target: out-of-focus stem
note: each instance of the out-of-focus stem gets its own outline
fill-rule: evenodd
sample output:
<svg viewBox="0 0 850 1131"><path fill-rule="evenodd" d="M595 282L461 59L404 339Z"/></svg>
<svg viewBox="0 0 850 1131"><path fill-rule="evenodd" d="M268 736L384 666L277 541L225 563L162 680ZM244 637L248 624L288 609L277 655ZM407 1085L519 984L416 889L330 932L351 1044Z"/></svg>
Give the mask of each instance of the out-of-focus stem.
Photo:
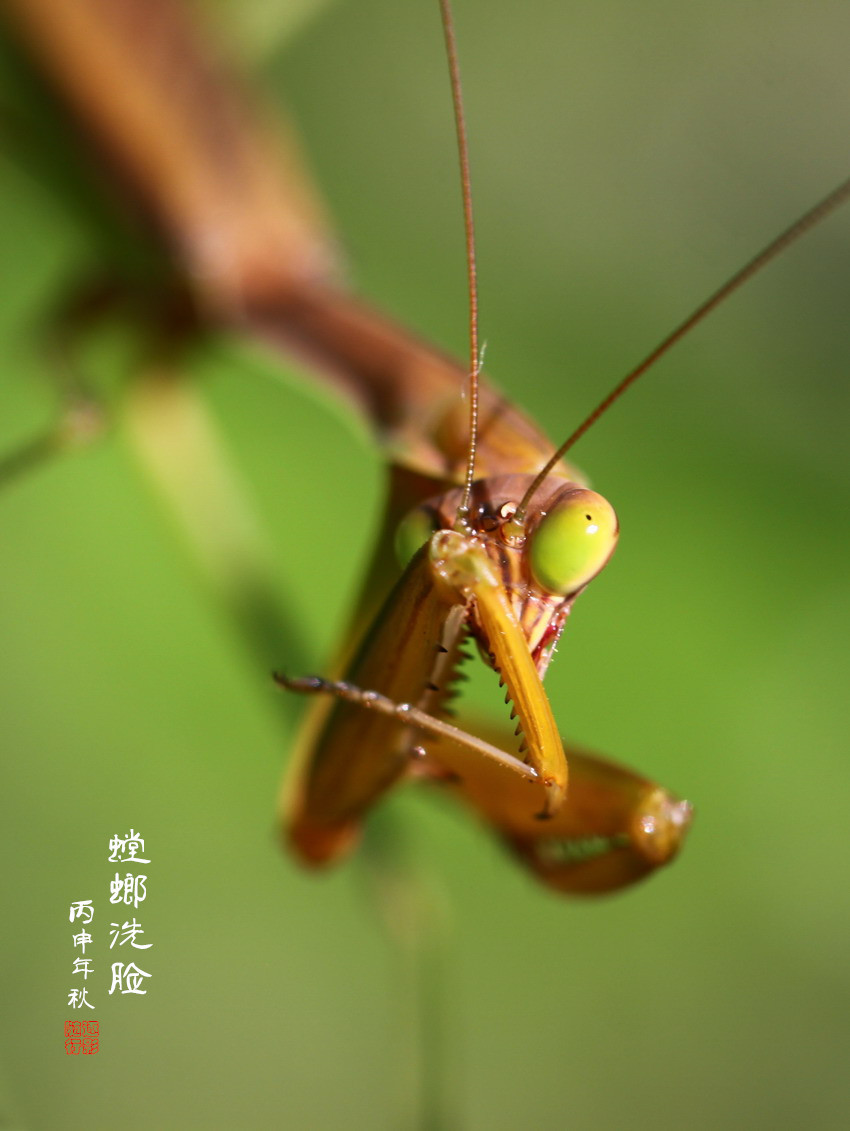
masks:
<svg viewBox="0 0 850 1131"><path fill-rule="evenodd" d="M284 604L276 586L272 556L261 531L261 526L206 404L189 378L164 363L146 368L134 382L122 405L124 427L142 468L166 508L193 563L227 615L235 623L262 671L268 672L284 658L294 667L307 662L298 631L284 612Z"/></svg>

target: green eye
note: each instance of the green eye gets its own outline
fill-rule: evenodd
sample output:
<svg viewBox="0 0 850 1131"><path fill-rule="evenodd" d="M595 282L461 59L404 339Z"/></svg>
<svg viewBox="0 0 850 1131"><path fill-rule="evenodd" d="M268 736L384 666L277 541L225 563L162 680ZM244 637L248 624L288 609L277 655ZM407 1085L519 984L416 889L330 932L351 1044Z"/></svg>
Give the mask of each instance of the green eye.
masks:
<svg viewBox="0 0 850 1131"><path fill-rule="evenodd" d="M530 552L531 571L536 581L547 591L565 596L582 587L601 570L615 548L618 532L618 521L612 506L598 493L585 489L576 489L567 493L541 520L531 539Z"/></svg>
<svg viewBox="0 0 850 1131"><path fill-rule="evenodd" d="M395 550L397 559L402 568L406 567L415 554L430 538L436 528L436 523L434 517L431 513L420 507L410 512L402 521L397 528L395 536Z"/></svg>

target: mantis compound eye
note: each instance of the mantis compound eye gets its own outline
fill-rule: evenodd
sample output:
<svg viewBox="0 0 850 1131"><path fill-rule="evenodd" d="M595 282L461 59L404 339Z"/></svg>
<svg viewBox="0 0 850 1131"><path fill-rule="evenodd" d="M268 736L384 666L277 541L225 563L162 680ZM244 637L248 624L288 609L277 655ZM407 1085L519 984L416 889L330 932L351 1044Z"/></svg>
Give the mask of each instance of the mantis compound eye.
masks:
<svg viewBox="0 0 850 1131"><path fill-rule="evenodd" d="M535 581L549 592L566 596L580 589L600 571L614 551L618 535L618 520L612 506L600 495L588 489L576 488L563 495L549 512L544 515L530 538L530 568Z"/></svg>
<svg viewBox="0 0 850 1131"><path fill-rule="evenodd" d="M423 507L418 507L405 516L397 528L395 536L395 552L400 567L405 568L419 549L427 542L438 527L436 516L430 511Z"/></svg>

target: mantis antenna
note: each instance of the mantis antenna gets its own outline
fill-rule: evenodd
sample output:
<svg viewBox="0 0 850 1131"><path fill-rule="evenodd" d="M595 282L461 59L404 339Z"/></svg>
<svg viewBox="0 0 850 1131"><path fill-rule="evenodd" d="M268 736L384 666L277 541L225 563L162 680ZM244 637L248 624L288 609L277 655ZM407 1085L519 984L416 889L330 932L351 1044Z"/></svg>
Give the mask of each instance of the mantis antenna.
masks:
<svg viewBox="0 0 850 1131"><path fill-rule="evenodd" d="M478 337L478 299L474 219L469 164L468 144L460 73L453 17L450 0L439 0L448 62L459 158L463 206L468 284L469 316L469 443L464 491L458 513L458 521L465 526L474 478L478 430L480 357Z"/></svg>
<svg viewBox="0 0 850 1131"><path fill-rule="evenodd" d="M561 458L619 398L663 356L722 303L791 245L842 205L850 198L850 178L848 178L776 237L717 289L652 350L637 366L628 373L592 411L554 453L535 478L521 501L513 520L517 527L521 526L529 502L547 476Z"/></svg>

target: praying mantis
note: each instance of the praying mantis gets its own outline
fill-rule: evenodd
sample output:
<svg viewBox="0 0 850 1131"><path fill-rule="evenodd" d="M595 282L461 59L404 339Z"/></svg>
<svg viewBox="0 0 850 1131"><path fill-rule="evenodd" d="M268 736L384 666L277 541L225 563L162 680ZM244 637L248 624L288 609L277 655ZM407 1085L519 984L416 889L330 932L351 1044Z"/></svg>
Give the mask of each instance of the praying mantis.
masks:
<svg viewBox="0 0 850 1131"><path fill-rule="evenodd" d="M287 838L307 863L326 864L348 850L365 812L397 781L412 774L445 781L496 828L538 877L559 891L594 895L629 885L675 858L691 820L691 806L628 770L577 750L566 756L542 682L575 600L611 557L619 534L616 513L561 457L639 377L736 290L850 197L848 179L740 269L627 375L554 454L542 438L530 439L524 419L480 383L475 245L465 121L450 3L441 1L456 119L463 192L470 305L469 422L464 460L460 461L457 404L444 407L439 386L425 393L433 399L416 440L416 456L402 448L391 465L390 503L372 572L359 605L361 617L376 616L343 680L277 678L286 689L334 695L337 704L318 708L307 725L282 806ZM498 674L521 741L517 757L441 719L454 688L468 637ZM377 615L373 592L386 586L386 558L395 528L406 566ZM422 397L421 374L395 386L396 411L403 415L408 386Z"/></svg>
<svg viewBox="0 0 850 1131"><path fill-rule="evenodd" d="M77 60L70 71L62 60L57 71L131 170L140 196L147 198L180 245L201 302L228 321L273 341L283 341L343 369L347 392L367 408L392 453L390 501L366 593L360 603L355 636L372 617L378 618L345 682L280 679L288 687L331 693L341 701L315 707L283 803L288 838L309 863L325 862L344 852L364 814L389 786L407 774L441 782L492 824L539 877L560 891L593 893L628 885L674 857L690 819L690 807L634 773L575 749L567 759L541 682L576 598L613 553L619 525L610 504L587 488L581 474L550 457L553 446L508 403L482 384L478 417L467 425L458 370L351 302L329 282L324 234L308 203L269 172L259 131L244 133L226 94L216 112L230 142L235 170L222 178L212 147L195 123L194 90L163 119L157 91L141 70L114 107L94 103ZM451 692L467 635L502 677L524 741L512 752L438 719ZM122 71L132 47L130 21L106 12L91 0L89 33L78 41L106 80ZM56 46L79 29L43 24L50 3L23 6L47 55L63 60ZM399 581L392 563L394 533L400 526L411 564ZM375 595L393 587L392 605L380 613ZM141 124L138 135L116 134L132 116ZM478 349L473 329L472 381L478 381ZM178 50L194 51L177 35Z"/></svg>
<svg viewBox="0 0 850 1131"><path fill-rule="evenodd" d="M289 690L330 692L338 701L331 709L319 708L307 725L283 803L286 836L306 862L322 865L348 850L364 814L389 787L412 772L446 782L498 829L537 875L557 889L572 893L599 893L626 886L674 858L690 821L690 806L629 771L577 750L567 758L542 681L574 602L615 550L619 526L613 508L541 437L535 437L516 410L480 383L474 231L466 134L451 5L441 2L455 109L463 188L470 295L470 409L465 445L463 415L436 382L431 389L421 374L401 375L392 393L403 415L409 390L429 402L412 451L398 450L390 467L390 501L377 554L359 609L374 620L344 681L278 678ZM499 675L521 742L516 756L444 721L469 639ZM395 532L406 567L378 612L373 594L386 586L386 558Z"/></svg>
<svg viewBox="0 0 850 1131"><path fill-rule="evenodd" d="M414 558L353 670L364 694L335 708L317 750L292 791L291 839L305 859L317 863L339 854L358 819L418 759L420 772L446 780L497 826L537 873L564 890L606 890L630 882L675 855L690 809L629 772L577 752L567 804L567 760L541 682L574 599L613 552L618 522L610 506L559 461L539 483L534 480L551 446L519 413L479 381L474 317L472 395L477 410L468 427L463 417L457 368L409 342L403 332L358 308L328 281L322 233L308 205L268 167L260 131L246 130L238 105L205 75L197 48L167 7L140 17L92 2L72 14L49 3L22 5L17 15L100 140L113 148L140 195L179 245L202 303L259 333L327 356L346 374L351 391L367 404L394 451L390 509L362 613L375 610L373 596L394 579L386 559L399 521ZM445 710L468 633L502 675L529 753L527 761L434 718ZM416 542L423 523L441 531L431 543L429 567ZM151 71L132 66L140 47L156 63ZM184 87L174 74L181 62L198 76ZM451 492L462 466L468 467L462 498ZM564 532L578 522L571 551L563 547ZM429 728L427 756L413 734ZM121 78L114 103L100 96ZM375 709L382 702L397 713L393 719ZM200 123L203 114L217 123L213 131Z"/></svg>

